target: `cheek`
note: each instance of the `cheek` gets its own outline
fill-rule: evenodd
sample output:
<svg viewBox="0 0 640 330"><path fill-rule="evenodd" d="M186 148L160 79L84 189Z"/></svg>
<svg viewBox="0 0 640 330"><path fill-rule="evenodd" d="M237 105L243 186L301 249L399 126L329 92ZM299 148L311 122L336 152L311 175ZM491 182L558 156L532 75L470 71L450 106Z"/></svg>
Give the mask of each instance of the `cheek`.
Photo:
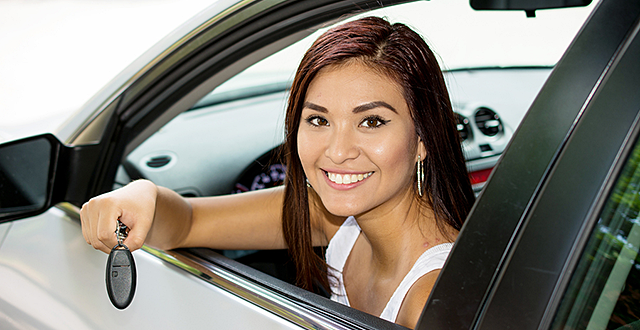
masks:
<svg viewBox="0 0 640 330"><path fill-rule="evenodd" d="M317 150L315 150L313 141L312 137L303 130L299 130L297 137L297 147L298 155L300 159L302 165L306 174L307 167L313 163L313 159Z"/></svg>
<svg viewBox="0 0 640 330"><path fill-rule="evenodd" d="M381 168L383 166L394 171L407 171L413 167L416 149L417 141L403 134L394 134L385 137L381 140L375 142L371 140L367 143L369 147L369 152L372 158L379 160ZM395 173L396 175L400 175L402 173Z"/></svg>

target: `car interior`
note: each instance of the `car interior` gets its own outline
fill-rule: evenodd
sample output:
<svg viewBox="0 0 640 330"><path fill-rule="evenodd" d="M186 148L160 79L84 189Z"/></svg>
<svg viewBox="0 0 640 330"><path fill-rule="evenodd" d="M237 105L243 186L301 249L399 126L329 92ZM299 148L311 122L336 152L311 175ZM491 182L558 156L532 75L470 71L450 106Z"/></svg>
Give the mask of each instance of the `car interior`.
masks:
<svg viewBox="0 0 640 330"><path fill-rule="evenodd" d="M202 86L216 85L205 96L176 106L176 116L143 140L133 141L117 172L113 187L118 188L133 180L143 178L172 189L186 197L212 196L267 188L283 184L286 168L277 151L284 139L284 117L289 89L297 64L307 46L328 27L322 27L306 37L294 36L291 44L234 75L221 84L207 83ZM553 67L588 14L589 9L580 8L568 28L566 19L562 20L567 36L560 36L558 44L549 48L543 36L553 33L558 20L551 14L541 13L530 19L520 12L506 14L520 25L524 20L528 28L539 29L541 35L531 34L531 40L519 40L504 26L492 25L491 13L472 11L465 0L453 2L454 11L442 2L432 1L398 5L361 14L384 16L417 29L439 56L457 118L460 137L474 191L479 194L534 98L552 71ZM295 270L286 250L254 251L225 250L216 252L288 283L295 283ZM461 27L447 19L447 15L460 15L460 10L469 16L467 27ZM526 51L542 44L547 45L534 56L521 56ZM467 38L451 42L451 35L469 34ZM325 251L317 247L317 253L322 256ZM470 29L484 29L473 34ZM327 293L317 290L322 296Z"/></svg>

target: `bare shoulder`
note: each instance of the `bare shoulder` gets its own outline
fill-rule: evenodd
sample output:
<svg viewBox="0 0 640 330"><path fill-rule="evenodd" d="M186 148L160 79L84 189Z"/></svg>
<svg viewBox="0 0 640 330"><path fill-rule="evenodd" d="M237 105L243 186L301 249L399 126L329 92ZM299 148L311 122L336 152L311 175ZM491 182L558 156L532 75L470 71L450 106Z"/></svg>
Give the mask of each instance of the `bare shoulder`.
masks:
<svg viewBox="0 0 640 330"><path fill-rule="evenodd" d="M409 328L414 328L420 316L433 287L440 273L440 269L429 272L423 276L414 283L408 292L403 302L395 322Z"/></svg>

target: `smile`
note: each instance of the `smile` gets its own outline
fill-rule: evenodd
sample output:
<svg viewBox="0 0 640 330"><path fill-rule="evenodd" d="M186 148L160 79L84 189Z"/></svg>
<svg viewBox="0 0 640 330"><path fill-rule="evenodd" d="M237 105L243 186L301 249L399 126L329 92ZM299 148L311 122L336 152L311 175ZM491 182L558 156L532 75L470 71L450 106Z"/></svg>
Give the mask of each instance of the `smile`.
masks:
<svg viewBox="0 0 640 330"><path fill-rule="evenodd" d="M337 184L350 184L358 182L363 180L371 176L374 172L363 173L357 174L342 174L327 172L325 170L325 174L329 180Z"/></svg>

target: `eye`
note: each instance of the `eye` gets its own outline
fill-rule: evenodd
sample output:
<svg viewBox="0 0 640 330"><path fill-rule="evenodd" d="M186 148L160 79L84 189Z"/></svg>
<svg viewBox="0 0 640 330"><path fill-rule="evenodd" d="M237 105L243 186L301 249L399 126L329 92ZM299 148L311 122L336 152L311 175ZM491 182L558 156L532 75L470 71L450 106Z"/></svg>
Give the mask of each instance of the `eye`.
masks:
<svg viewBox="0 0 640 330"><path fill-rule="evenodd" d="M385 120L378 116L371 116L366 118L362 121L361 126L369 128L376 128L385 125L390 121L386 120Z"/></svg>
<svg viewBox="0 0 640 330"><path fill-rule="evenodd" d="M306 122L313 126L327 126L329 125L328 121L324 118L320 116L314 115L315 116L311 116L306 119Z"/></svg>

